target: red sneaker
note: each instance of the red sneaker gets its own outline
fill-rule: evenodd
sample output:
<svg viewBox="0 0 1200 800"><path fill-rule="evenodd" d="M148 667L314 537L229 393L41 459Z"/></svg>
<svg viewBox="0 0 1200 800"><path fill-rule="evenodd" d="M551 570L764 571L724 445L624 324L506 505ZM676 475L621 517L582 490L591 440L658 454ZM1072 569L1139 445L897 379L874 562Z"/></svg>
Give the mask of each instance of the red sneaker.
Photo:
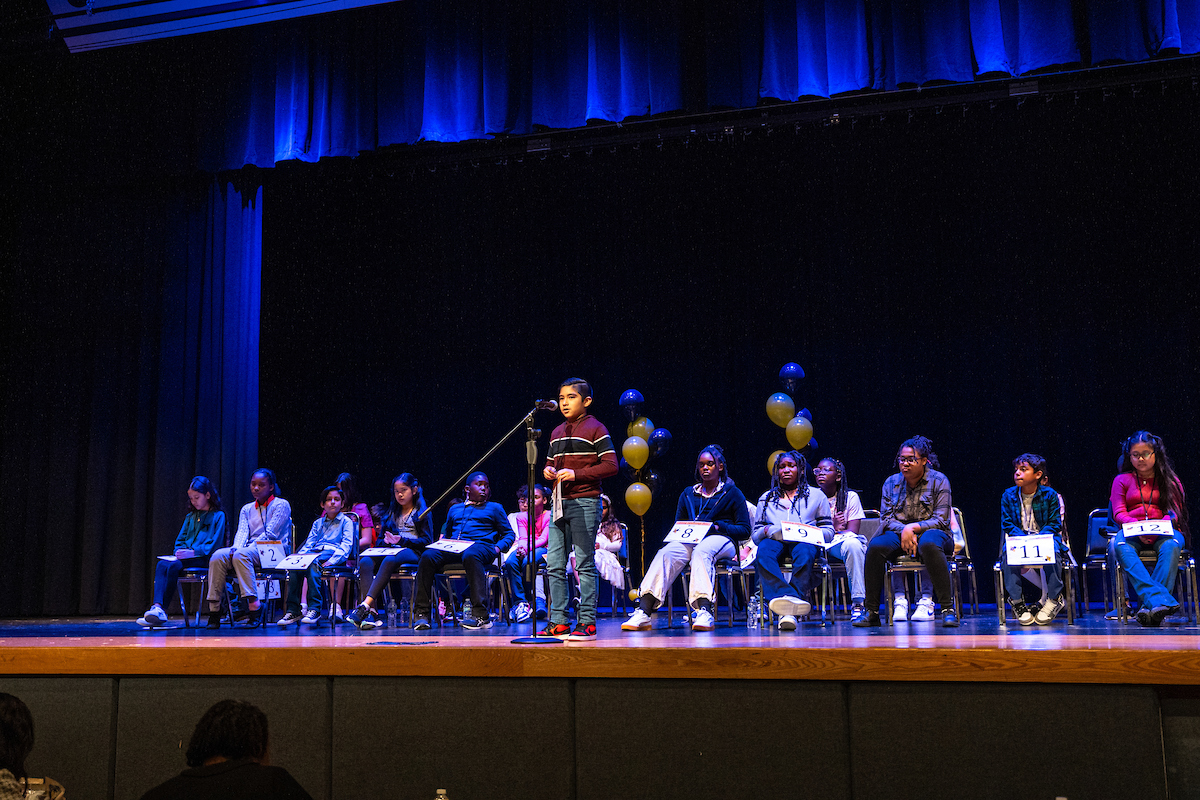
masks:
<svg viewBox="0 0 1200 800"><path fill-rule="evenodd" d="M565 624L550 623L541 631L539 635L549 637L557 638L561 640L568 638L571 632L569 626Z"/></svg>
<svg viewBox="0 0 1200 800"><path fill-rule="evenodd" d="M586 626L578 623L576 626L566 638L567 641L590 641L597 639L597 630L595 624L590 624Z"/></svg>

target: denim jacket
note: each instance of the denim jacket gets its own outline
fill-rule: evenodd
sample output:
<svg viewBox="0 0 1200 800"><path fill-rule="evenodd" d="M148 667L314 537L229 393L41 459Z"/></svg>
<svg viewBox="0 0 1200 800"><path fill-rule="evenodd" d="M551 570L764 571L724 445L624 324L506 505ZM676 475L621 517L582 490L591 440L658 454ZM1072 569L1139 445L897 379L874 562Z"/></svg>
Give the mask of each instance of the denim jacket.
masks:
<svg viewBox="0 0 1200 800"><path fill-rule="evenodd" d="M899 473L890 476L882 486L880 532L893 531L899 533L908 523L919 523L919 533L932 529L950 530L950 519L952 504L950 485L947 476L927 466L923 479L911 490L918 493L918 501L921 511L911 519L907 518L904 510L909 489L903 475Z"/></svg>

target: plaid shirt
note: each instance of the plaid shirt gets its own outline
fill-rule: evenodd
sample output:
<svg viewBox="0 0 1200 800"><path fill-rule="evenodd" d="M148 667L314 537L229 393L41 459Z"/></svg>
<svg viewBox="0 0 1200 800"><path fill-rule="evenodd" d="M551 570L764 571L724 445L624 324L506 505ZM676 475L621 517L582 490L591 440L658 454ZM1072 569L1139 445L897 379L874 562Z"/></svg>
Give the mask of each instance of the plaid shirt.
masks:
<svg viewBox="0 0 1200 800"><path fill-rule="evenodd" d="M881 500L881 532L891 531L900 532L909 523L919 523L918 534L931 529L950 531L950 519L952 503L950 485L946 475L927 466L924 476L915 487L909 488L902 474L897 473L888 478L883 486Z"/></svg>
<svg viewBox="0 0 1200 800"><path fill-rule="evenodd" d="M1058 540L1062 533L1062 521L1059 497L1054 489L1044 486L1039 486L1032 499L1033 514L1038 533L1054 535ZM1031 532L1026 530L1022 522L1022 501L1020 487L1012 486L1003 493L1001 500L1001 536L1019 536Z"/></svg>

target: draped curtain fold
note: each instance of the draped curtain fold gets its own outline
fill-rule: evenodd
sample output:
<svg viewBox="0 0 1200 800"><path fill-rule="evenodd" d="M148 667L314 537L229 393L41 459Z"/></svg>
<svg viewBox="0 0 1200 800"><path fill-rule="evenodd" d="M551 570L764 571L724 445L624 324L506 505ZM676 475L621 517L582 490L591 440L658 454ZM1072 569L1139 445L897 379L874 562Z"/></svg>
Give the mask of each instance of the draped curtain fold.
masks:
<svg viewBox="0 0 1200 800"><path fill-rule="evenodd" d="M257 456L259 289L261 258L261 189L215 182L176 193L111 193L50 201L53 210L30 205L18 226L19 255L12 266L13 285L21 288L10 309L12 374L21 378L6 389L2 467L6 486L15 479L40 490L21 497L0 536L6 559L5 581L0 582L0 615L127 614L147 607L155 555L168 553L186 511L186 483L197 473L212 478L234 514ZM45 224L58 225L48 243Z"/></svg>
<svg viewBox="0 0 1200 800"><path fill-rule="evenodd" d="M969 82L982 75L1022 75L1064 65L1139 61L1174 52L1200 53L1200 0L824 0L762 0L733 7L715 0L609 0L509 3L500 0L411 1L254 29L247 65L231 77L226 107L209 125L219 143L207 168L267 167L284 160L312 161L422 140L444 142L583 126L591 119L613 121L662 113L753 106L763 97L789 101L861 90L886 90L935 82ZM703 98L700 107L688 107L686 98Z"/></svg>

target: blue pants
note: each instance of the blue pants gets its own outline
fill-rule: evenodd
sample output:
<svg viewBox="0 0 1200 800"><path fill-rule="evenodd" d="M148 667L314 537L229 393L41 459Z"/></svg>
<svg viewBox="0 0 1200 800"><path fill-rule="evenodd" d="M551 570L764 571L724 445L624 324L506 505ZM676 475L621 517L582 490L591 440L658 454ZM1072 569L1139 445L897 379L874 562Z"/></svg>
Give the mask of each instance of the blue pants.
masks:
<svg viewBox="0 0 1200 800"><path fill-rule="evenodd" d="M1023 589L1021 573L1024 567L1016 565L1010 567L1007 562L1007 549L1001 549L1001 562L1005 588L1011 604L1024 601ZM1045 577L1047 594L1050 599L1054 599L1064 596L1064 584L1062 576L1063 561L1058 547L1055 547L1055 564L1042 567L1042 572Z"/></svg>
<svg viewBox="0 0 1200 800"><path fill-rule="evenodd" d="M1171 593L1176 581L1184 541L1181 532L1175 531L1173 537L1162 537L1147 545L1137 538L1126 541L1122 533L1118 532L1110 541L1109 552L1120 564L1134 593L1142 606L1148 608L1163 606L1172 608L1180 605ZM1143 552L1156 554L1156 559L1152 573L1147 570L1140 557Z"/></svg>
<svg viewBox="0 0 1200 800"><path fill-rule="evenodd" d="M524 554L515 551L505 560L503 569L510 586L513 604L528 603L528 594L524 579L524 572L526 560ZM545 563L547 548L535 548L535 560L539 566Z"/></svg>
<svg viewBox="0 0 1200 800"><path fill-rule="evenodd" d="M768 601L789 594L793 594L809 601L813 579L815 563L821 548L805 542L785 542L767 538L760 542L755 560L755 566L762 582L764 599ZM792 573L790 582L785 582L781 565L782 561L789 554L792 560Z"/></svg>
<svg viewBox="0 0 1200 800"><path fill-rule="evenodd" d="M174 561L157 560L153 588L153 602L161 606L165 609L168 601L175 593L179 574L186 568L201 567L207 567L209 559L207 555Z"/></svg>
<svg viewBox="0 0 1200 800"><path fill-rule="evenodd" d="M584 626L595 624L598 595L598 581L594 558L595 546L601 511L601 502L598 497L588 498L564 499L562 503L563 517L552 521L549 527L549 545L546 555L548 570L551 611L550 622L567 625L569 593L566 576L566 567L568 547L574 548L575 566L579 582L580 604L577 623Z"/></svg>
<svg viewBox="0 0 1200 800"><path fill-rule="evenodd" d="M301 611L301 603L302 583L306 578L309 583L308 599L310 609L323 610L326 602L326 591L325 582L321 576L322 566L332 557L332 553L324 552L314 559L307 570L288 570L288 594L286 606L287 611L299 615Z"/></svg>
<svg viewBox="0 0 1200 800"><path fill-rule="evenodd" d="M918 539L918 555L929 573L937 598L943 609L953 608L953 598L947 557L954 554L954 543L952 533L939 529L930 529L921 533ZM878 612L886 571L886 562L903 554L899 532L889 531L878 535L871 541L867 549L865 570L866 590L866 608Z"/></svg>

